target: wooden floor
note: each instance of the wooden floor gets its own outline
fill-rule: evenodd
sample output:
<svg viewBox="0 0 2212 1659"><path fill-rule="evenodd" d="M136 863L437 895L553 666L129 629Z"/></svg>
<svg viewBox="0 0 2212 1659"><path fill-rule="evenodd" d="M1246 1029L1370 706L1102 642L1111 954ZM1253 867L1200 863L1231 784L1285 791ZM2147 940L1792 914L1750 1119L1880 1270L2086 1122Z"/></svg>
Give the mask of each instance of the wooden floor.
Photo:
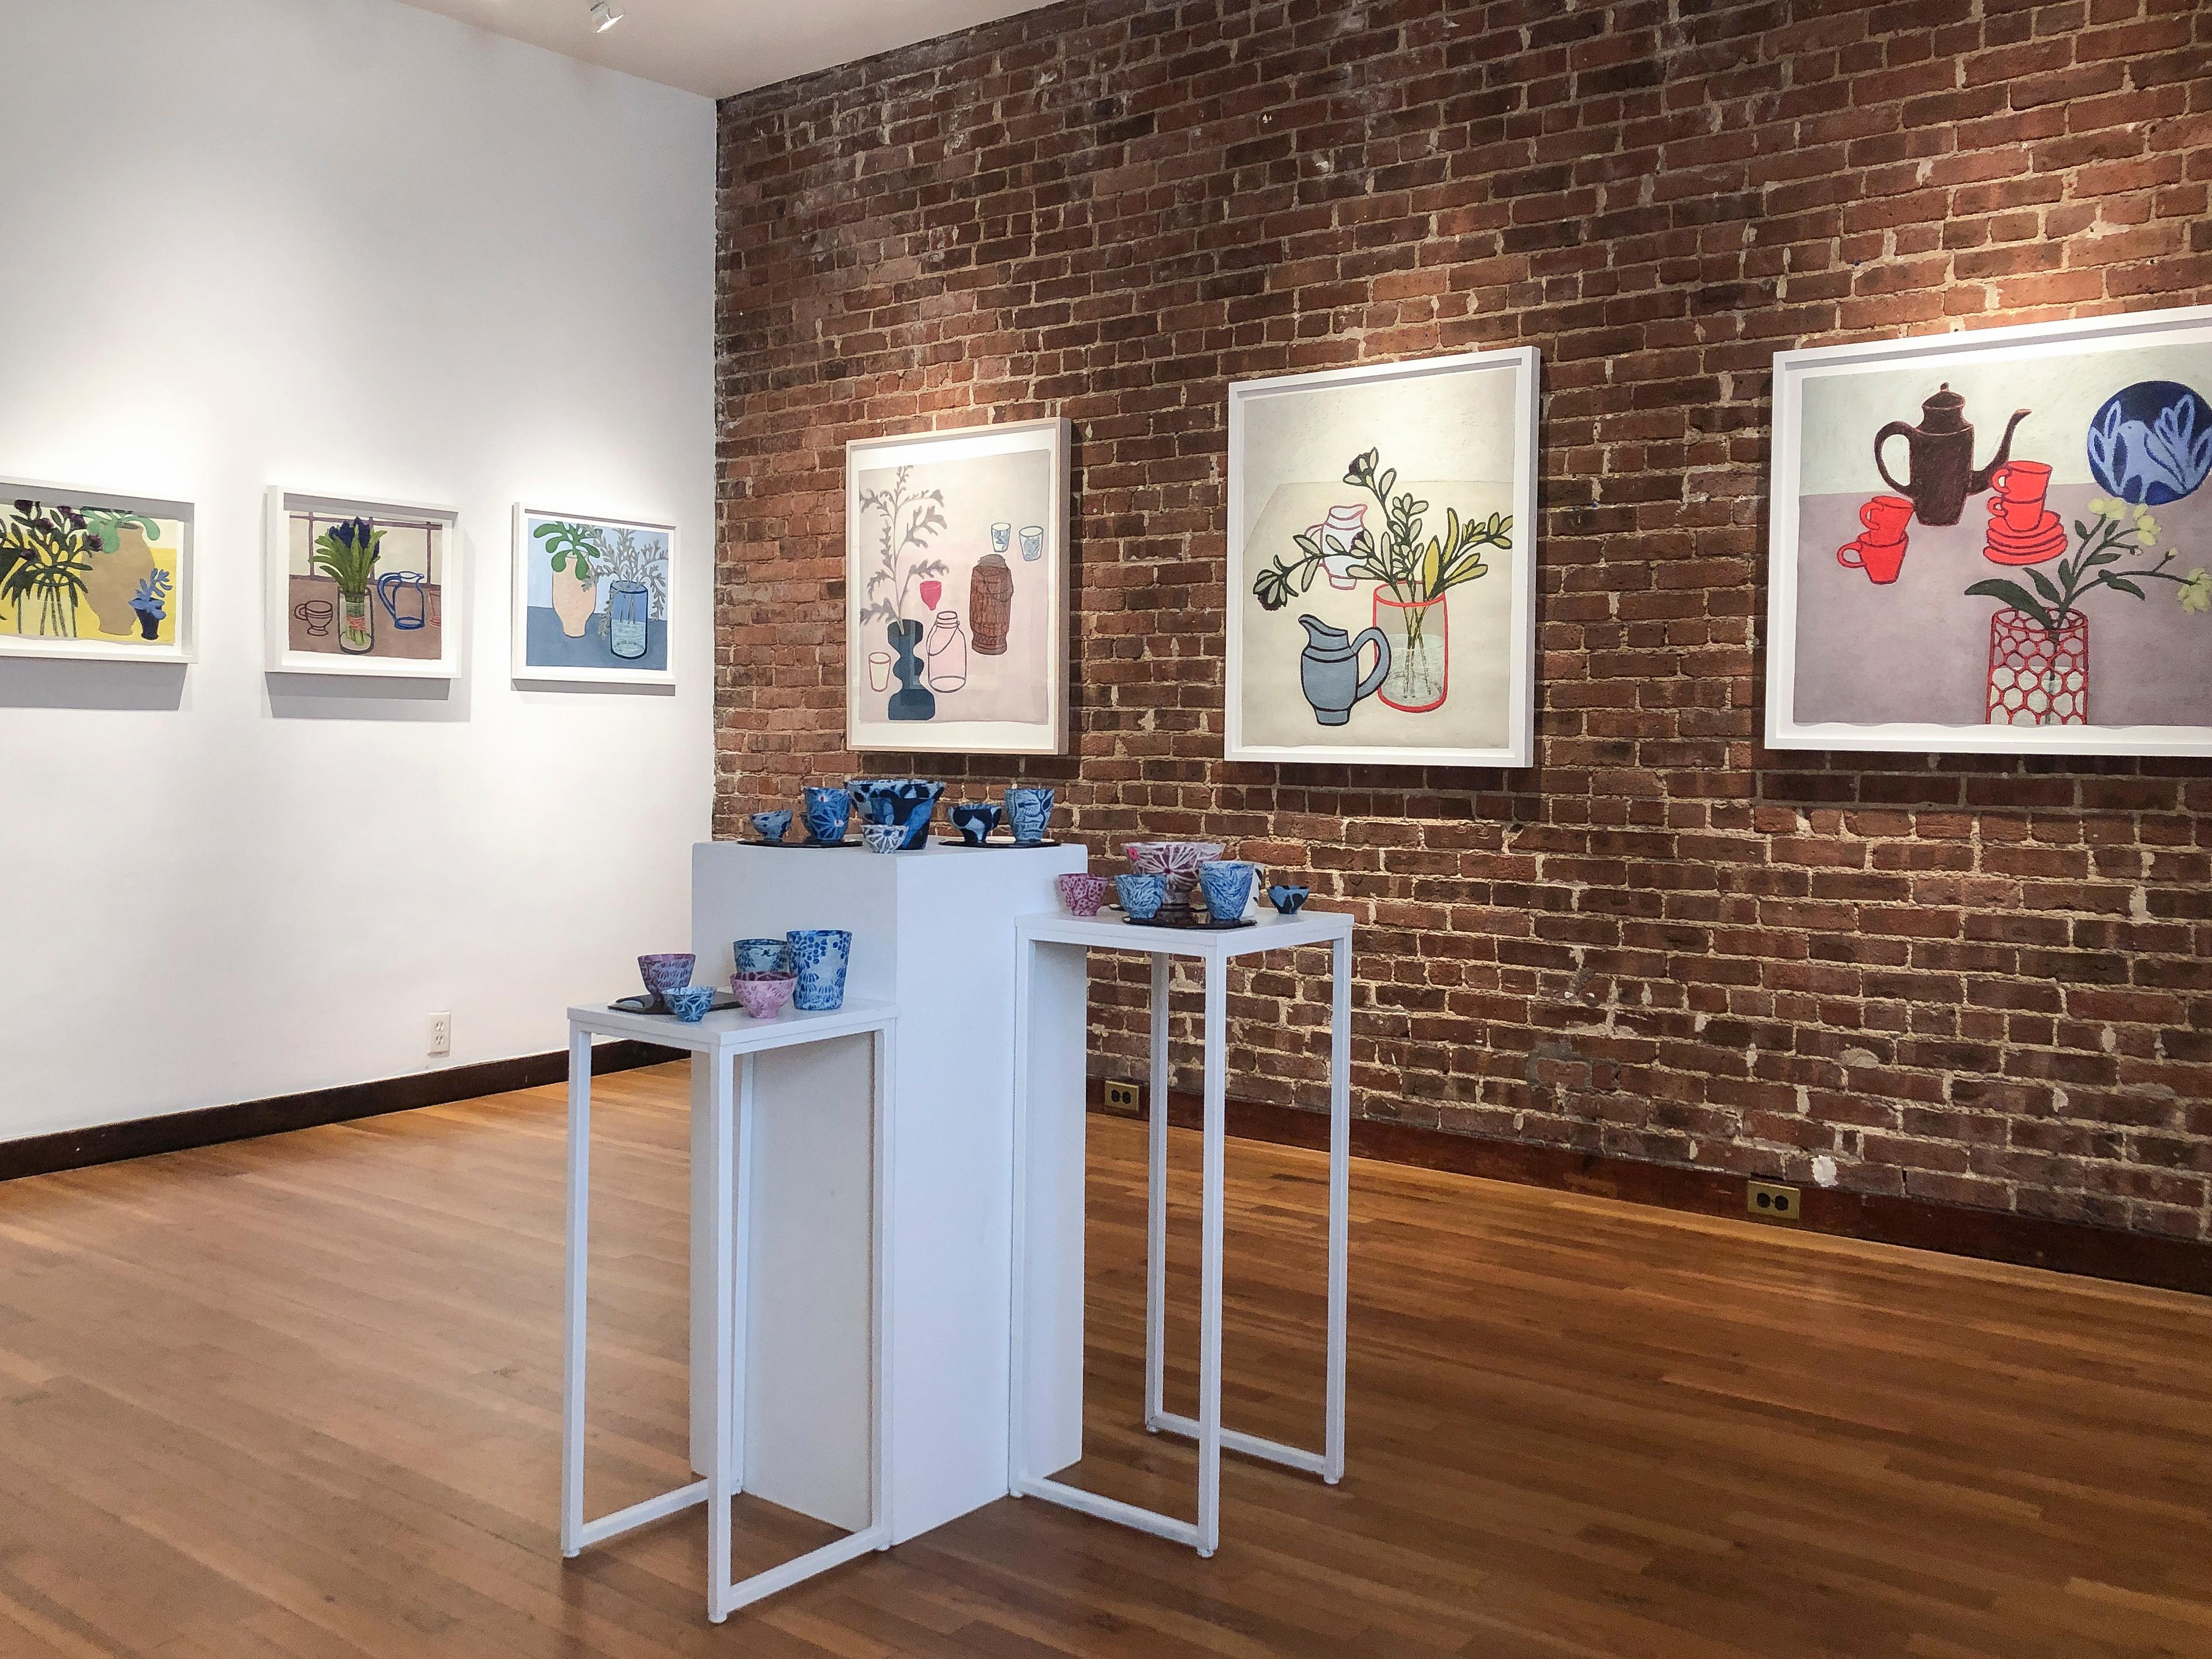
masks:
<svg viewBox="0 0 2212 1659"><path fill-rule="evenodd" d="M1355 1168L1349 1469L1341 1488L1231 1458L1216 1559L1035 1502L1001 1501L924 1539L841 1570L715 1629L703 1622L701 1510L562 1565L555 1541L562 1123L557 1090L544 1090L0 1187L0 1655L234 1659L729 1654L786 1659L1444 1656L1747 1656L1909 1655L1951 1659L2212 1653L2212 1303L1382 1166ZM684 1120L680 1071L609 1077L598 1092L592 1504L606 1508L684 1478ZM1226 1405L1233 1425L1311 1441L1318 1431L1322 1164L1308 1152L1232 1143ZM1188 1448L1135 1432L1141 1333L1142 1141L1136 1125L1095 1120L1089 1485L1193 1510ZM818 1526L739 1500L744 1565L763 1565L823 1538ZM1173 1297L1192 1302L1196 1146L1178 1131ZM1187 1363L1195 1321L1170 1331Z"/></svg>

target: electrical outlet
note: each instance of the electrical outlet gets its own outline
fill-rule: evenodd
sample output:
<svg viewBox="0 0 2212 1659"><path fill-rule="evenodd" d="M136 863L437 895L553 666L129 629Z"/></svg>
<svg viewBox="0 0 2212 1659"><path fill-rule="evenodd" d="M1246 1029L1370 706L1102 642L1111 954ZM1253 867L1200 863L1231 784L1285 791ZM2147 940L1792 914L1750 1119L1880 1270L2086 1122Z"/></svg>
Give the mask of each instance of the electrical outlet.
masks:
<svg viewBox="0 0 2212 1659"><path fill-rule="evenodd" d="M1134 1083L1109 1080L1104 1084L1104 1103L1109 1110L1134 1115L1139 1109L1139 1088Z"/></svg>
<svg viewBox="0 0 2212 1659"><path fill-rule="evenodd" d="M1794 1187L1754 1180L1748 1182L1747 1190L1747 1212L1753 1218L1795 1224L1802 1220L1799 1189Z"/></svg>
<svg viewBox="0 0 2212 1659"><path fill-rule="evenodd" d="M450 1055L452 1049L452 1030L453 1018L450 1012L434 1012L428 1017L428 1054L433 1057Z"/></svg>

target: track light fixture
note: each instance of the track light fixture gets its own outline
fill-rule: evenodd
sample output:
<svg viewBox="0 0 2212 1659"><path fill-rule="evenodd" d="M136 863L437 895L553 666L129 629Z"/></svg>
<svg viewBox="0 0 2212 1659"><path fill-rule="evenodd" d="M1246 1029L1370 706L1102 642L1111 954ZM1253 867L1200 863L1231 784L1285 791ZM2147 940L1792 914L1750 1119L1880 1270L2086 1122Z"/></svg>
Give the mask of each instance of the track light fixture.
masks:
<svg viewBox="0 0 2212 1659"><path fill-rule="evenodd" d="M623 20L623 14L608 0L593 0L588 9L595 33L605 33Z"/></svg>

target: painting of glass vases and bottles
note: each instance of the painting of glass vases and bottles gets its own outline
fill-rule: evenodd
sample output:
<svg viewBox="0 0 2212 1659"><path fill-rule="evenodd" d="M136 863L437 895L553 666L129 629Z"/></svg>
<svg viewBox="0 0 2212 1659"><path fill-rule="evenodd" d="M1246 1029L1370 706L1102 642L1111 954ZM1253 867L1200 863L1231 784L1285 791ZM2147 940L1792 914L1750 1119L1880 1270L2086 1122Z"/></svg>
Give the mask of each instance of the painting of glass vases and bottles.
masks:
<svg viewBox="0 0 2212 1659"><path fill-rule="evenodd" d="M194 509L185 503L0 479L0 654L179 663L191 659L190 569Z"/></svg>
<svg viewBox="0 0 2212 1659"><path fill-rule="evenodd" d="M670 649L675 529L671 525L590 516L517 505L514 515L514 678L533 682L673 685Z"/></svg>
<svg viewBox="0 0 2212 1659"><path fill-rule="evenodd" d="M270 667L278 672L451 678L459 670L461 546L455 509L311 494L272 487L267 504Z"/></svg>
<svg viewBox="0 0 2212 1659"><path fill-rule="evenodd" d="M963 431L854 442L848 447L848 741L854 750L1055 755L1065 751L1067 602L1065 545L1068 486L1066 422L1050 419Z"/></svg>
<svg viewBox="0 0 2212 1659"><path fill-rule="evenodd" d="M1773 746L2000 753L2212 753L2212 307L1782 353L1776 358L1777 475L1771 513L1768 738Z"/></svg>
<svg viewBox="0 0 2212 1659"><path fill-rule="evenodd" d="M1534 423L1539 363L1534 349L1514 349L1242 382L1230 386L1228 759L1516 766L1530 764L1533 751Z"/></svg>

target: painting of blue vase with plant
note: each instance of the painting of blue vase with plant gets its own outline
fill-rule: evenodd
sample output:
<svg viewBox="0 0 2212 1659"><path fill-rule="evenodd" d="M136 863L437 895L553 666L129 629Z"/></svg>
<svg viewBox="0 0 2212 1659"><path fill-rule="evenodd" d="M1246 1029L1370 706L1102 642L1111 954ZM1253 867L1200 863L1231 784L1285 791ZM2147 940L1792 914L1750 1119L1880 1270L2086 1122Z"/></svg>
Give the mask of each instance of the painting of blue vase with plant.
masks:
<svg viewBox="0 0 2212 1659"><path fill-rule="evenodd" d="M517 507L515 530L515 678L528 681L644 684L672 684L670 623L673 599L675 529L672 526Z"/></svg>
<svg viewBox="0 0 2212 1659"><path fill-rule="evenodd" d="M0 480L0 654L100 658L146 661L188 660L191 639L186 599L193 509L188 505Z"/></svg>

